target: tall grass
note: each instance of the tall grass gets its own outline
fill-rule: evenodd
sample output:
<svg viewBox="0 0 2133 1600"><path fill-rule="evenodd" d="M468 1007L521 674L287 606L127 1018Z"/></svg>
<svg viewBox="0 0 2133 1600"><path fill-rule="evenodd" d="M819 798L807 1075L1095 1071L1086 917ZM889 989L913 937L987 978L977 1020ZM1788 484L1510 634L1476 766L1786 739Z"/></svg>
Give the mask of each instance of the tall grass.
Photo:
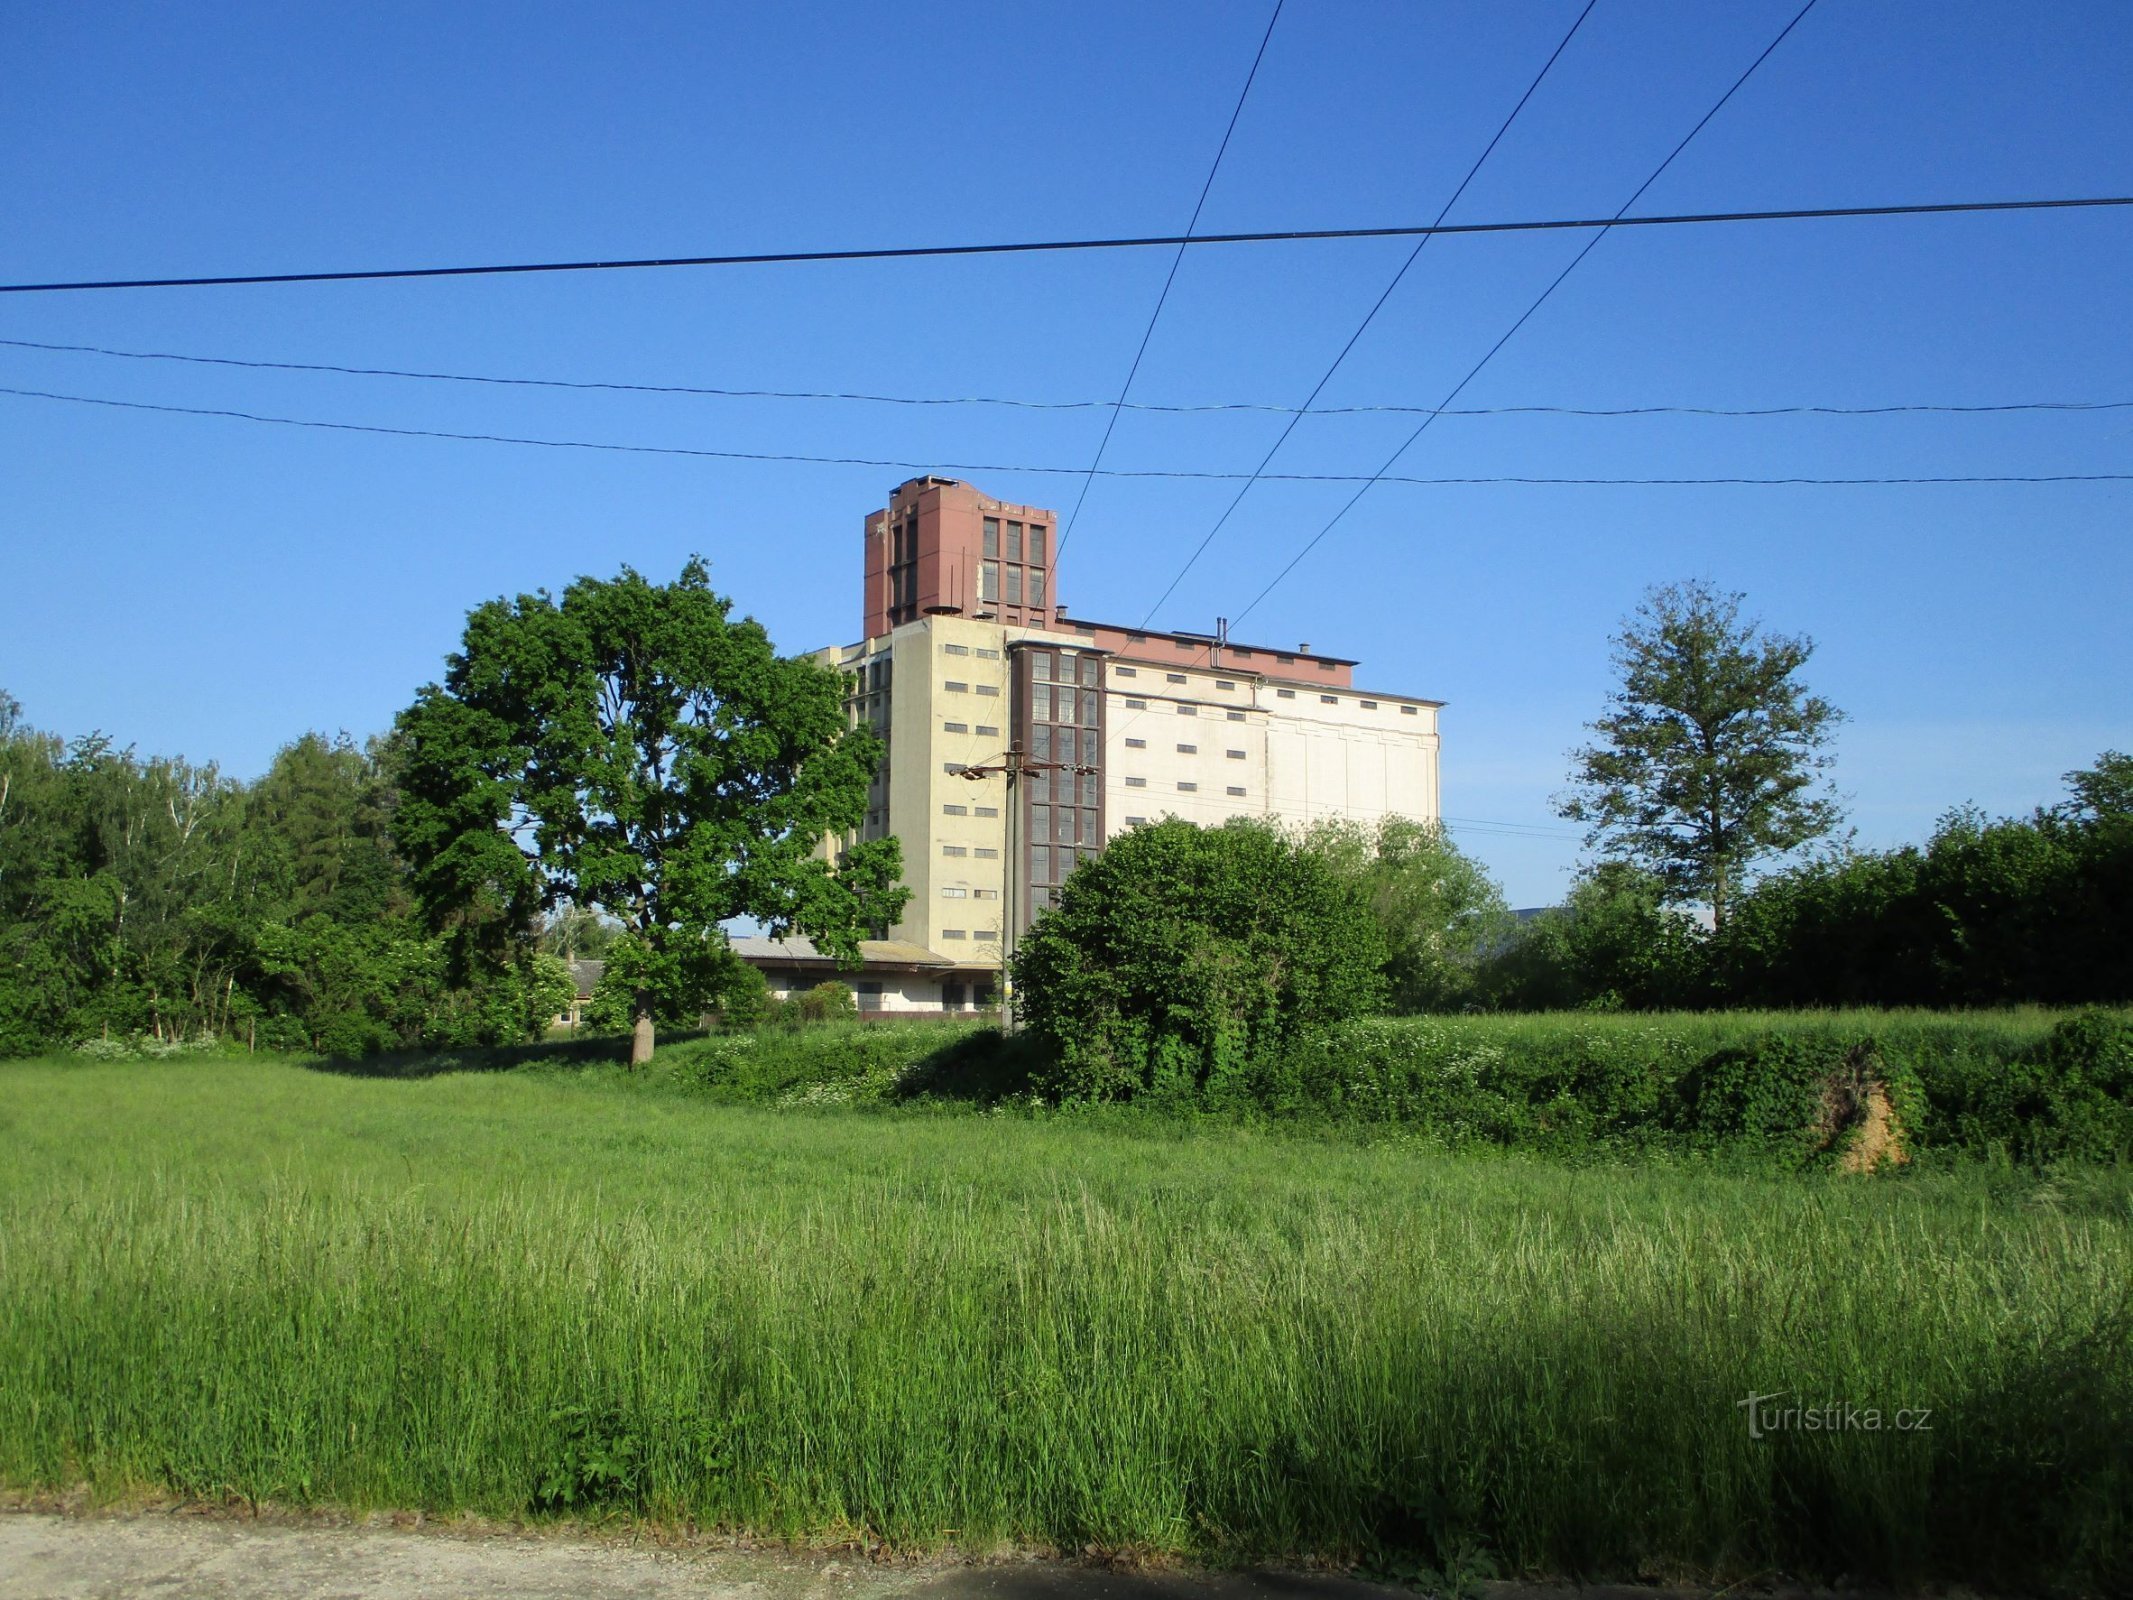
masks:
<svg viewBox="0 0 2133 1600"><path fill-rule="evenodd" d="M1505 1570L1604 1575L1763 1572L2124 1587L2133 1491L2133 1188L2112 1171L2047 1181L1980 1170L1868 1181L1545 1164L1205 1129L1129 1131L1060 1119L867 1117L716 1106L602 1069L365 1081L275 1063L0 1067L0 1479L516 1515L545 1506L607 1507L800 1539L861 1532L905 1546L1002 1544L1446 1563L1481 1549ZM1881 1410L1882 1431L1749 1433L1740 1400L1753 1392ZM1926 1430L1896 1431L1898 1408L1931 1410Z"/></svg>

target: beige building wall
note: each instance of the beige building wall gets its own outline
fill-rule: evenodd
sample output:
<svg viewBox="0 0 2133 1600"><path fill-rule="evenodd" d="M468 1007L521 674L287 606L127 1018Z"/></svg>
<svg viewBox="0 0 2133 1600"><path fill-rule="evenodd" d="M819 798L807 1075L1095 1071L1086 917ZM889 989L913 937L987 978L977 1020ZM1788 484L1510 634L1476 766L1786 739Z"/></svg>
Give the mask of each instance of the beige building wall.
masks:
<svg viewBox="0 0 2133 1600"><path fill-rule="evenodd" d="M1171 815L1210 827L1241 815L1299 826L1337 815L1368 824L1390 813L1434 821L1440 816L1438 706L1410 697L1273 681L1234 670L1184 668L1113 658L1106 671L1105 810L1108 833ZM974 966L997 966L1007 895L1007 785L1002 775L965 779L962 768L999 763L1011 735L1007 645L1020 639L1086 651L1091 639L1066 627L1041 630L939 614L905 624L883 638L820 653L818 659L856 676L848 704L853 721L873 724L888 743L890 757L865 836L895 834L902 844L910 903L889 936Z"/></svg>
<svg viewBox="0 0 2133 1600"><path fill-rule="evenodd" d="M1138 820L1173 815L1206 826L1242 815L1299 826L1337 815L1368 824L1392 813L1430 822L1440 818L1437 705L1416 698L1273 682L1226 671L1186 669L1113 661L1109 676L1109 720L1106 737L1107 810L1114 833Z"/></svg>

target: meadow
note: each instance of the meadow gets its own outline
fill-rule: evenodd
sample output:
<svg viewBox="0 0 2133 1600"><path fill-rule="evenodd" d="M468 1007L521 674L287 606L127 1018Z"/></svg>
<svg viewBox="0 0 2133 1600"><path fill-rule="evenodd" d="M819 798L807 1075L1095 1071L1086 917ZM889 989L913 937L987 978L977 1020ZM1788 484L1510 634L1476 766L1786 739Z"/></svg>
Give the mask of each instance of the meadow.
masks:
<svg viewBox="0 0 2133 1600"><path fill-rule="evenodd" d="M378 1075L273 1059L0 1063L0 1480L14 1488L532 1517L630 1517L800 1541L1345 1563L1427 1585L1483 1572L1736 1579L1763 1573L2103 1592L2133 1583L2133 1191L2125 1168L1952 1161L1870 1179L1679 1156L1567 1162L1203 1118L855 1109L788 1083L772 1105L720 1103L711 1040L680 1043L644 1074L582 1064Z"/></svg>

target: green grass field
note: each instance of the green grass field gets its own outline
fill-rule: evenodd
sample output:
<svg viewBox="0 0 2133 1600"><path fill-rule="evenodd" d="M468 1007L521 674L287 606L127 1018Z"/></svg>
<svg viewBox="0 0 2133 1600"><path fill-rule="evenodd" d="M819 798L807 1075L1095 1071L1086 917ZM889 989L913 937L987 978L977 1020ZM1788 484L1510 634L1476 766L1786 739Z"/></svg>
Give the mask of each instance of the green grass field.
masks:
<svg viewBox="0 0 2133 1600"><path fill-rule="evenodd" d="M780 1111L712 1103L667 1072L564 1067L403 1078L343 1076L283 1061L0 1064L0 1481L28 1486L519 1515L613 1510L804 1540L865 1535L905 1547L1086 1546L1224 1560L1271 1557L1596 1576L1789 1574L2122 1590L2133 1577L2133 1183L2117 1168L2039 1174L1978 1164L1875 1180L1764 1175L1689 1162L1578 1166L1125 1118ZM1809 1431L1803 1417L1750 1437L1748 1395L1879 1410L1881 1430Z"/></svg>

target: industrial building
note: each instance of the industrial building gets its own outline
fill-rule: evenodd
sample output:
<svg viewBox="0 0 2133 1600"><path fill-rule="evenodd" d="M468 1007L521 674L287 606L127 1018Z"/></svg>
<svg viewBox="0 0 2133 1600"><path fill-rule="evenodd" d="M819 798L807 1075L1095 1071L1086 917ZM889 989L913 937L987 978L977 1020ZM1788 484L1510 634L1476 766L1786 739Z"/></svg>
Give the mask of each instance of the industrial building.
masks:
<svg viewBox="0 0 2133 1600"><path fill-rule="evenodd" d="M866 1012L951 1011L991 1003L1011 936L1044 910L1073 867L1121 831L1168 815L1211 826L1241 815L1301 826L1334 815L1369 823L1389 813L1435 821L1439 808L1439 701L1355 687L1353 660L1310 650L1239 644L1222 635L1141 630L1071 617L1056 582L1057 519L1046 509L995 501L962 481L927 476L904 483L864 523L863 625L860 641L818 655L846 677L851 721L874 728L887 749L860 838L899 837L911 898L901 922L864 948L865 970L834 974L855 987ZM785 991L831 973L802 941L781 941L776 953L737 946Z"/></svg>

